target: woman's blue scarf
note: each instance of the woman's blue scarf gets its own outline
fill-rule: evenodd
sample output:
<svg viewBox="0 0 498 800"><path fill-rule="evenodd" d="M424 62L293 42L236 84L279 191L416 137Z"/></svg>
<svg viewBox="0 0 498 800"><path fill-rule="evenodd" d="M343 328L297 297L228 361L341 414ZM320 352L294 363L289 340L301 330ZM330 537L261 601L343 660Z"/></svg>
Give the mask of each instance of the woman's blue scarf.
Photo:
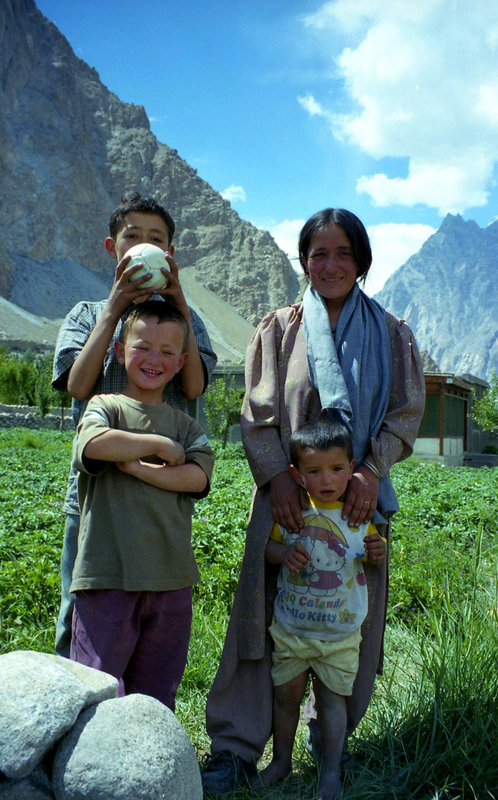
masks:
<svg viewBox="0 0 498 800"><path fill-rule="evenodd" d="M370 439L377 436L388 409L392 383L392 352L390 338L383 309L363 292L356 283L345 302L340 315L334 337L332 333L325 301L310 284L303 297L303 329L307 349L310 380L319 393L322 408L331 419L340 420L351 431L355 463L359 467L370 450ZM399 508L389 474L380 479L378 506L374 521L384 522Z"/></svg>

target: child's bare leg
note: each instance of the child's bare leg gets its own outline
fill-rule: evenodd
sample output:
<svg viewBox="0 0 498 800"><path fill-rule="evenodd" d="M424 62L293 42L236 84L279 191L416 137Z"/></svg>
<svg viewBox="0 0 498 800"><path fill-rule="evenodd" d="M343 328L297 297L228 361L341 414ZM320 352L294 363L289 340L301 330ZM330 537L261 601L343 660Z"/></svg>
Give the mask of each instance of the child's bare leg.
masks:
<svg viewBox="0 0 498 800"><path fill-rule="evenodd" d="M273 758L269 765L259 773L258 778L255 782L255 788L263 788L287 776L291 771L293 746L300 713L300 705L306 690L308 673L304 672L285 684L274 687L273 726Z"/></svg>
<svg viewBox="0 0 498 800"><path fill-rule="evenodd" d="M347 717L345 697L337 694L328 689L315 675L313 681L317 707L317 714L320 732L321 746L321 760L318 793L319 800L336 800L341 790L341 759L346 731Z"/></svg>

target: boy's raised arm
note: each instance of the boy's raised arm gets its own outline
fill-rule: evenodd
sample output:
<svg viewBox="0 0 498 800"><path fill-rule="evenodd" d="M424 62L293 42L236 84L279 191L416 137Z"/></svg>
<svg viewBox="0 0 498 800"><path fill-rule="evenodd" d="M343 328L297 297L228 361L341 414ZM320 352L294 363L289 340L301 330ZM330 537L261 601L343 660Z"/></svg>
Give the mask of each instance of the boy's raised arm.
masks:
<svg viewBox="0 0 498 800"><path fill-rule="evenodd" d="M140 289L141 284L146 280L145 276L135 282L130 282L129 277L140 268L139 264L126 269L130 256L125 255L117 266L114 281L103 311L96 323L87 341L71 367L67 381L67 390L75 399L84 400L90 396L101 371L108 348L119 320L122 315L134 300L150 297L152 291Z"/></svg>
<svg viewBox="0 0 498 800"><path fill-rule="evenodd" d="M79 400L84 400L91 394L97 380L117 323L105 309L91 333L86 343L74 362L69 372L67 383L68 392L75 398Z"/></svg>

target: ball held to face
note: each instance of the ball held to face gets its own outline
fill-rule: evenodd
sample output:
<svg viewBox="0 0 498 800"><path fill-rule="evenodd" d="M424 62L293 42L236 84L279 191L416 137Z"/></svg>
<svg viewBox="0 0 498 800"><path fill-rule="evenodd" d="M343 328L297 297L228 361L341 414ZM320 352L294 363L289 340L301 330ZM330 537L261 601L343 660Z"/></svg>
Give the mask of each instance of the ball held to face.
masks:
<svg viewBox="0 0 498 800"><path fill-rule="evenodd" d="M149 272L152 273L152 277L140 286L145 289L150 288L160 289L168 284L168 278L161 272L161 268L170 269L165 257L165 252L155 245L149 244L139 244L132 247L125 254L132 256L127 266L142 264L142 269L138 270L130 277L130 281L134 281L142 277Z"/></svg>

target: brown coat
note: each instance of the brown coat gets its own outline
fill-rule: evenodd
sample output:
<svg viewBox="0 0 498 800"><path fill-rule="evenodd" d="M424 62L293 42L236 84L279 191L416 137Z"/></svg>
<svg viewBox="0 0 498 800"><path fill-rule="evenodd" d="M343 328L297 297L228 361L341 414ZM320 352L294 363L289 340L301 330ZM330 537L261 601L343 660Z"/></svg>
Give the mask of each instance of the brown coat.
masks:
<svg viewBox="0 0 498 800"><path fill-rule="evenodd" d="M255 487L241 572L220 664L207 704L207 730L213 741L212 750L230 749L246 760L258 759L271 733L272 704L271 665L271 641L267 631L272 614L278 568L265 562L264 550L273 522L270 504L269 480L275 475L288 469L289 461L288 443L291 432L305 423L314 421L321 412L318 394L309 382L306 349L302 333L301 306L292 306L269 313L259 325L247 351L246 362L246 394L242 410L241 425L244 445L255 483ZM410 456L424 408L424 378L419 354L410 330L406 324L386 312L386 320L391 339L393 363L393 377L388 411L378 436L371 441L371 451L380 472L385 475L393 464ZM363 626L359 669L352 695L348 700L348 731L353 730L365 713L372 691L375 674L381 669L387 595L387 561L379 567L366 567L370 610Z"/></svg>

